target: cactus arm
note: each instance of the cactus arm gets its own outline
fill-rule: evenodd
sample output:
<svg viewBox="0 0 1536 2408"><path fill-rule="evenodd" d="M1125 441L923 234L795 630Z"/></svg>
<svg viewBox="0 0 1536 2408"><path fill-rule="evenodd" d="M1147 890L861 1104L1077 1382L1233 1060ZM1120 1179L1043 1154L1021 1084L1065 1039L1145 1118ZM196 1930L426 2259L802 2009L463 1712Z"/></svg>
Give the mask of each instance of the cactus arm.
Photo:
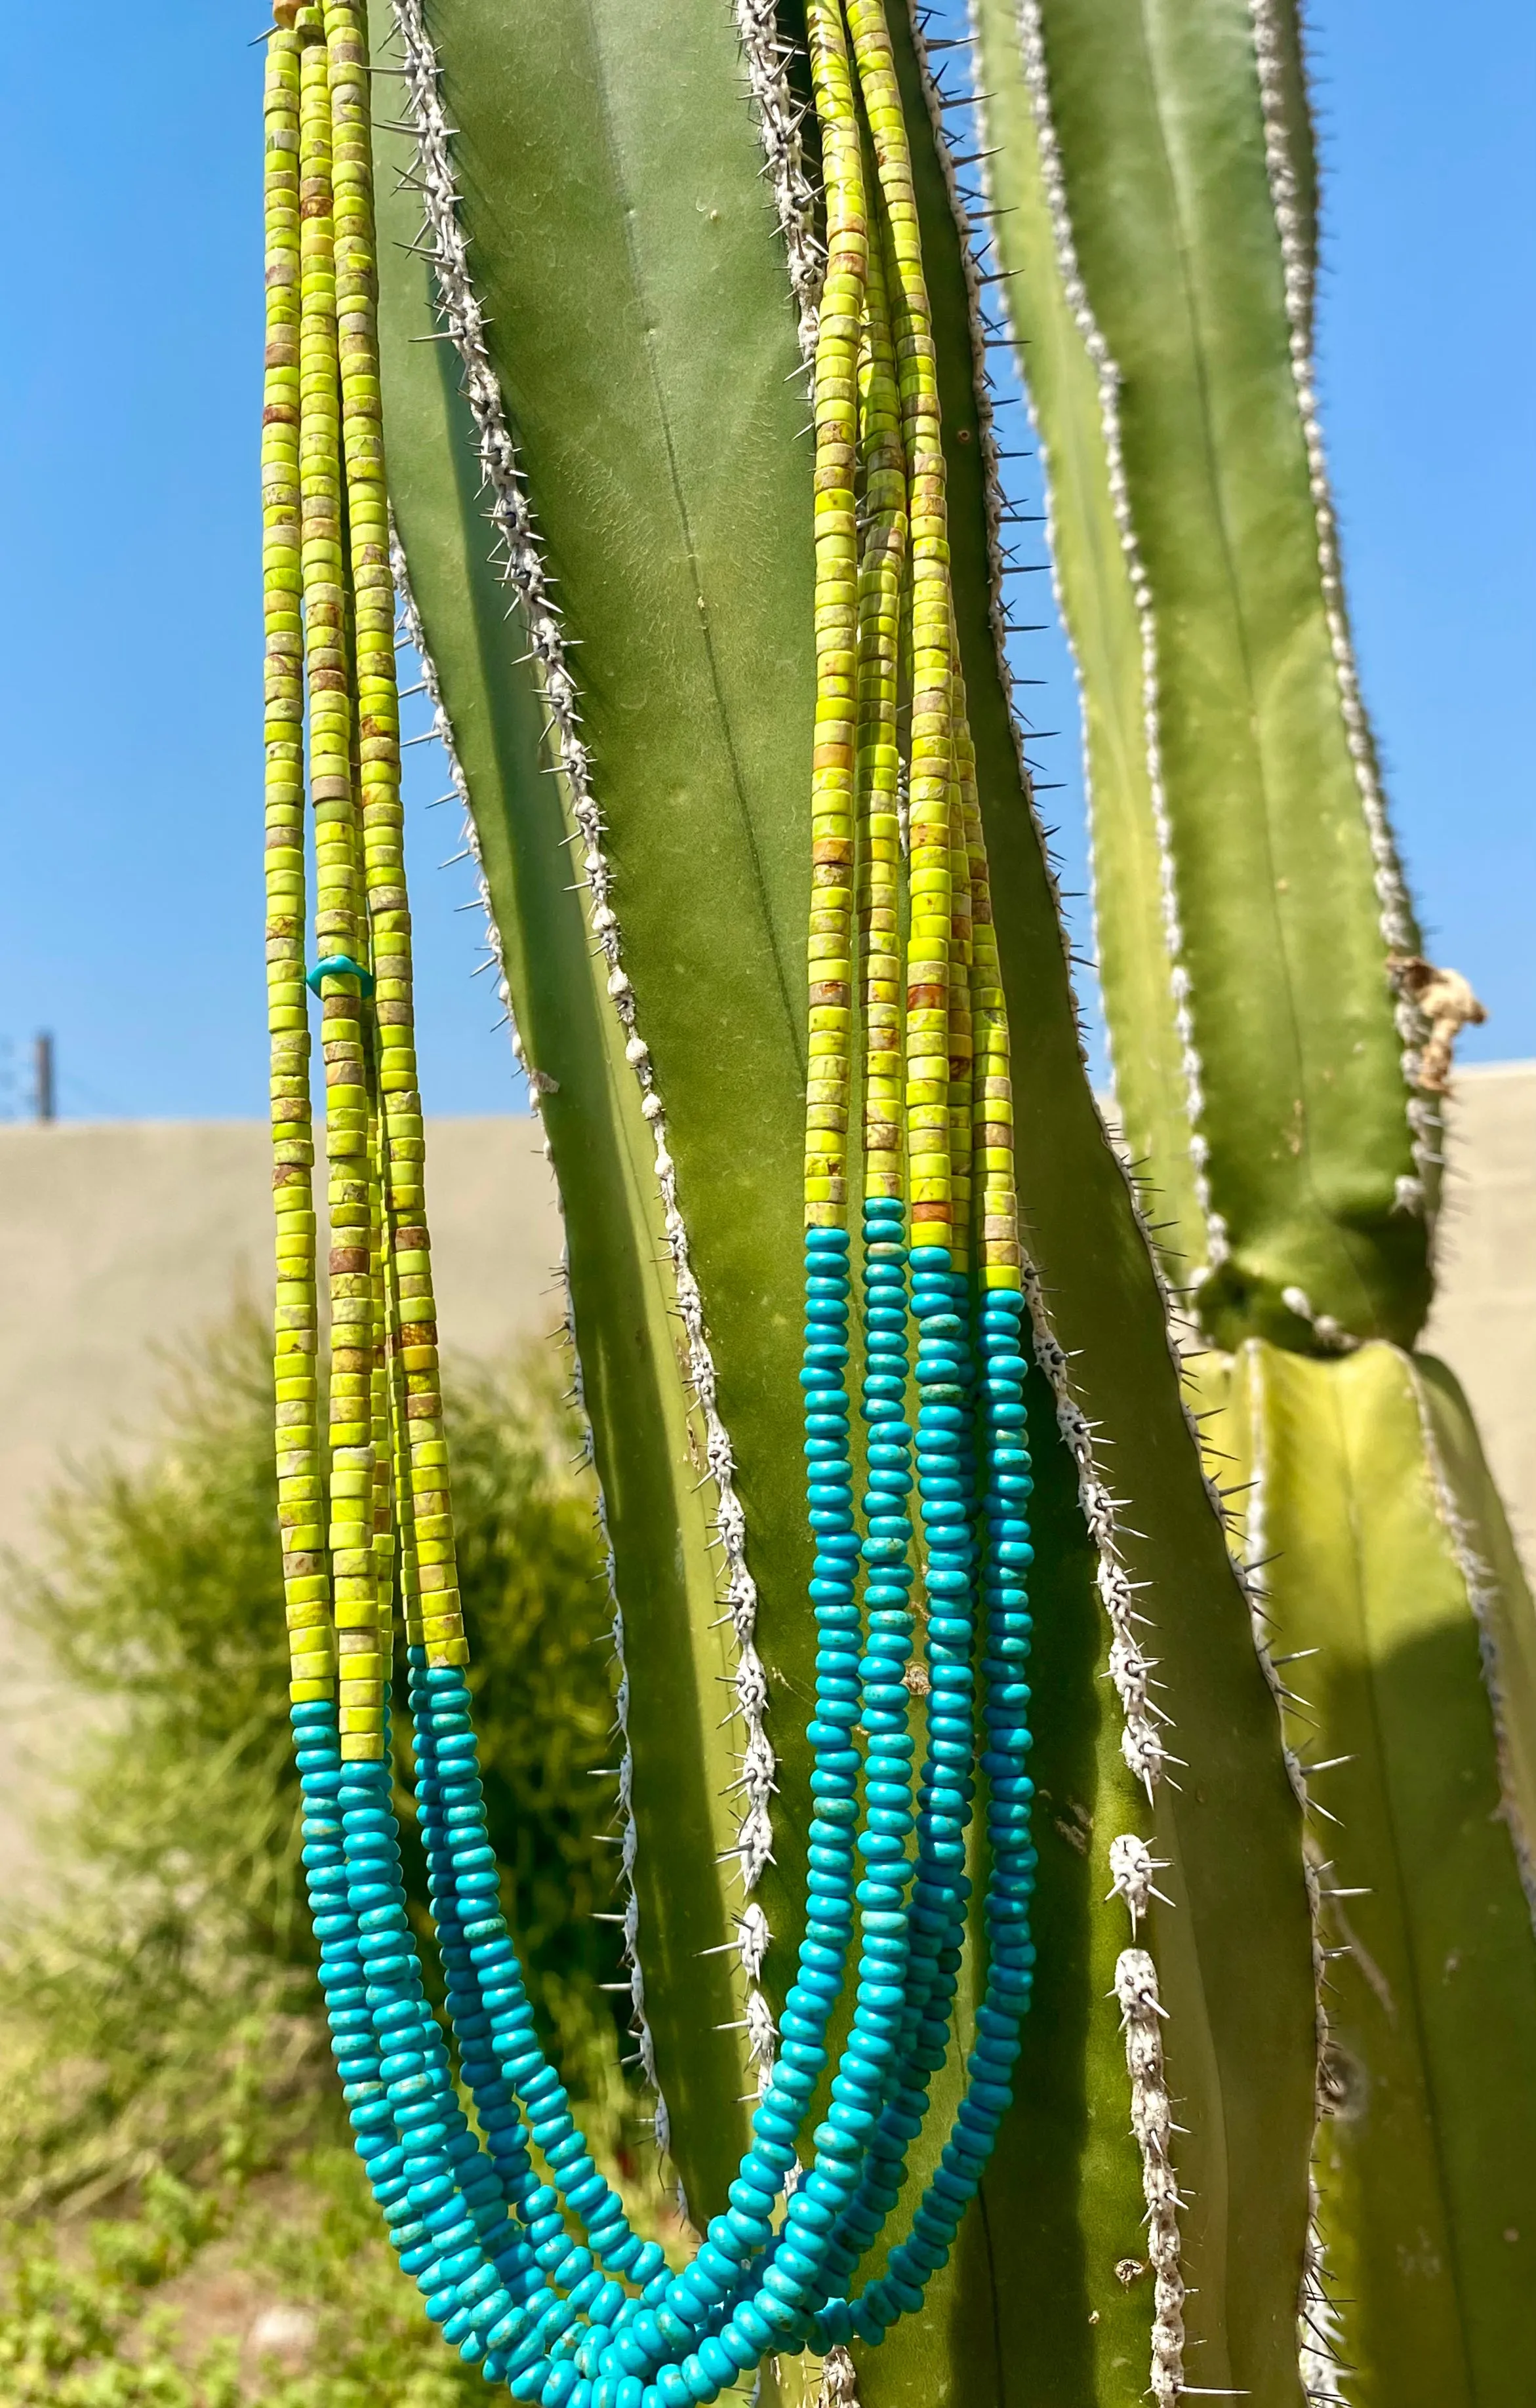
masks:
<svg viewBox="0 0 1536 2408"><path fill-rule="evenodd" d="M1197 8L1073 7L1053 0L980 0L983 79L1002 148L991 169L1003 252L1017 330L1037 353L1076 343L1078 358L1035 384L1035 403L1053 464L1098 444L1096 507L1057 552L1066 615L1087 676L1109 674L1118 696L1087 715L1103 965L1120 1096L1133 1143L1156 1138L1178 1094L1194 1107L1184 1140L1210 1186L1203 1214L1180 1205L1179 1251L1211 1277L1200 1311L1212 1331L1301 1338L1320 1316L1356 1333L1412 1338L1428 1299L1426 1229L1409 1119L1387 953L1417 951L1354 683L1309 380L1310 152L1295 166L1289 143L1301 121L1293 20L1282 7L1256 11L1261 34L1279 28L1263 105L1254 22L1242 0L1206 0ZM1178 936L1162 1032L1145 1043L1149 931ZM1151 740L1140 774L1127 779L1103 722L1129 724L1141 708ZM1103 351L1095 367L1080 310L1065 332L1066 236ZM1105 552L1102 495L1123 475L1119 563ZM1184 1010L1184 1076L1170 1082L1168 1020ZM1287 259L1276 218L1276 192L1287 177L1293 236ZM1045 179L1053 140L1061 172L1054 221ZM1077 506L1056 487L1057 530ZM1151 891L1150 809L1161 892ZM1128 640L1127 588L1141 626Z"/></svg>
<svg viewBox="0 0 1536 2408"><path fill-rule="evenodd" d="M1460 1397L1442 1370L1379 1343L1329 1364L1250 1340L1238 1358L1202 1358L1203 1398L1230 1405L1217 1426L1249 1491L1249 1544L1276 1561L1267 1602L1270 1641L1291 1693L1286 1735L1310 1774L1328 1986L1317 2179L1329 2286L1342 2300L1339 2358L1356 2371L1346 2395L1369 2408L1414 2397L1514 2408L1536 2356L1536 2103L1529 2071L1536 2046L1536 1956L1521 1869L1523 1768L1508 1764L1502 1784L1493 1734L1497 1703L1529 1728L1529 1659L1500 1654L1501 1700L1489 1698L1488 1615L1528 1641L1532 1615Z"/></svg>
<svg viewBox="0 0 1536 2408"><path fill-rule="evenodd" d="M803 1089L794 972L803 938L810 747L810 482L792 306L726 8L696 0L660 19L618 0L561 13L445 0L431 12L492 344L576 653L626 967L654 1068L747 1522L778 1766L773 1866L761 1883L780 1954L794 1941L809 1688L793 1319ZM1190 1444L1142 1233L1085 1088L1055 896L1027 800L998 665L965 273L937 154L919 156L925 239L946 380L955 571L1010 1003L1023 1042L1015 1079L1025 1213L1040 1269L1041 1368L1032 1402L1041 1451L1040 1765L1055 1811L1041 1836L1041 1985L1012 2117L984 2194L927 2309L860 2366L866 2402L1115 2402L1146 2382L1154 2284L1116 2281L1115 2262L1142 2260L1142 2162L1128 2132L1126 2042L1111 1994L1128 1941L1151 1946L1168 2006L1168 2079L1196 2130L1172 2144L1187 2194L1185 2266L1203 2383L1230 2379L1275 2408L1297 2395L1283 2350L1300 2262L1310 2101L1310 1980L1294 1814L1236 1586ZM705 1700L730 1673L692 1466L637 1096L618 1073L606 975L573 897L560 780L538 776L510 663L524 647L482 559L491 543L448 344L432 341L418 265L386 244L381 259L394 490L418 600L465 763L520 1021L535 1065L562 1082L543 1109L569 1207L576 1322L604 1484L626 1620L647 2002L691 2198L712 2204L732 2124L740 2072L683 2042L717 2017L693 1934L727 1940L737 1892L674 1817L682 1752L699 1746L698 1805L730 1839L728 1739L710 1762ZM1123 1705L1105 1674L1142 1580L1189 1775L1206 1795L1146 1807L1125 1760ZM1122 1897L1108 1901L1111 1840L1145 1832L1176 1903L1131 1929ZM897 27L912 125L923 123L916 57ZM411 240L419 220L408 191L388 231ZM934 2091L940 2119L958 2086L955 2061ZM1090 1553L1080 1515L1085 1496L1105 1551Z"/></svg>

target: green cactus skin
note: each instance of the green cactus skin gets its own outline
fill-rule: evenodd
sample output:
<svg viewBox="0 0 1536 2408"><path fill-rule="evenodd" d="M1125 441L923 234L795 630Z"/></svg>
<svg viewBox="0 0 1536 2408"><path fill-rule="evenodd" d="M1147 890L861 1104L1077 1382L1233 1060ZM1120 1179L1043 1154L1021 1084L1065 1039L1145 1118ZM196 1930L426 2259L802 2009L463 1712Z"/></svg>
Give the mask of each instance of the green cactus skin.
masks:
<svg viewBox="0 0 1536 2408"><path fill-rule="evenodd" d="M976 0L999 238L1050 479L1056 577L1084 687L1100 965L1128 1150L1154 1162L1173 1282L1199 1283L1199 1317L1218 1344L1256 1331L1292 1344L1342 1331L1411 1342L1428 1308L1434 1120L1404 1082L1404 1041L1421 1033L1394 991L1387 958L1419 952L1355 681L1311 387L1313 176L1294 7L1281 0Z"/></svg>
<svg viewBox="0 0 1536 2408"><path fill-rule="evenodd" d="M1511 2408L1529 2399L1536 2343L1536 1954L1532 1943L1536 1617L1460 1392L1442 1366L1379 1342L1325 1363L1251 1339L1236 1356L1201 1357L1198 1382L1231 1479L1247 1487L1243 1542L1264 1573L1269 1643L1293 1698L1284 1710L1286 1733L1329 1820L1313 1815L1311 1840L1319 1866L1319 1937L1328 1954L1322 2119L1314 2168L1331 2286L1341 2301L1337 2355L1348 2369L1343 2393L1361 2407Z"/></svg>
<svg viewBox="0 0 1536 2408"><path fill-rule="evenodd" d="M774 1755L773 1856L755 1891L775 1934L763 1976L770 1996L795 1940L808 1807L804 1723L811 1679L797 1390L805 912L811 713L811 480L791 293L727 0L598 0L555 11L524 0L434 0L430 12L474 277L574 653L630 990L649 1051L746 1525ZM1127 2408L1146 2390L1155 2312L1115 1972L1133 1933L1108 1861L1115 1836L1145 1837L1166 1898L1140 1924L1160 1989L1192 2382L1296 2408L1294 2324L1306 2228L1314 2020L1299 1827L1246 1615L1190 1436L1144 1237L1085 1085L1055 894L1023 779L997 654L970 305L957 232L907 27L897 22L940 348L956 595L1014 1044L1021 1212L1054 1336L1031 1398L1038 1474L1039 1982L1011 2118L982 2197L924 2315L855 2359L865 2408ZM714 2210L739 2144L749 2069L730 2025L745 2011L731 1956L739 1736L726 1725L736 1660L721 1608L701 1419L692 1402L647 1125L585 910L569 781L551 774L542 700L497 572L458 357L435 317L409 136L380 130L381 319L390 477L414 595L468 791L513 1005L566 1203L573 1316L624 1620L644 2000L675 2157L696 2220ZM1180 1770L1146 1798L1127 1766L1103 1598L1141 1610ZM926 2174L956 2093L957 2058L943 2077L912 2178ZM1092 1487L1107 1553L1089 1542L1079 1493L1100 1461L1125 1519ZM397 68L389 9L374 0L375 61ZM798 2399L812 2371L783 2361L782 2395Z"/></svg>
<svg viewBox="0 0 1536 2408"><path fill-rule="evenodd" d="M1387 953L1415 952L1350 660L1307 361L1316 200L1297 20L1284 1L977 0L1000 242L1049 469L1056 573L1083 682L1105 992L1127 1139L1175 1221L1195 1314L1219 1346L1197 1366L1213 1476L1248 1493L1241 1552L1263 1571L1260 1654L1272 1655L1315 1865L1323 2115L1316 2157L1322 2286L1303 2330L1309 2395L1390 2407L1418 2400L1514 2408L1536 2367L1536 1967L1530 1836L1536 1829L1536 1615L1466 1406L1441 1367L1404 1354L1428 1300L1433 1120L1406 1085Z"/></svg>

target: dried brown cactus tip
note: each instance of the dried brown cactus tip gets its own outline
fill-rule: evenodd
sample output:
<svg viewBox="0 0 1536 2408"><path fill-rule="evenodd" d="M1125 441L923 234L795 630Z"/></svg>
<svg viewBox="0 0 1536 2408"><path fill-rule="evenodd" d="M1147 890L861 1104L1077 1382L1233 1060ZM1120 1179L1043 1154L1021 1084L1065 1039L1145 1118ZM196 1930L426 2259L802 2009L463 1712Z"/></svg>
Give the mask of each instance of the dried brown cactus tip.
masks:
<svg viewBox="0 0 1536 2408"><path fill-rule="evenodd" d="M1438 968L1420 956L1389 955L1387 968L1399 991L1414 1005L1429 1027L1419 1055L1414 1084L1425 1093L1447 1096L1451 1091L1450 1076L1455 1041L1463 1026L1484 1025L1488 1015L1464 975L1453 969Z"/></svg>
<svg viewBox="0 0 1536 2408"><path fill-rule="evenodd" d="M824 2362L818 2398L818 2408L857 2408L856 2374L850 2354L841 2345L835 2345L828 2353Z"/></svg>

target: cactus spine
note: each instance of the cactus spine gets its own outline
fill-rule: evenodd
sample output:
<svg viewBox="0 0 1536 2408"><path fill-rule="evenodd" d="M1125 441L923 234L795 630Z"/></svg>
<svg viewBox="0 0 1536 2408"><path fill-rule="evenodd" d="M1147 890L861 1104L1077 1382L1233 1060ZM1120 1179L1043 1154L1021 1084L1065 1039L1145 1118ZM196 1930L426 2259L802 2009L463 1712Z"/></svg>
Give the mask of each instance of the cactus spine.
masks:
<svg viewBox="0 0 1536 2408"><path fill-rule="evenodd" d="M1131 12L1109 0L976 0L993 194L1049 478L1055 571L1083 686L1101 967L1126 1140L1157 1188L1169 1272L1210 1351L1191 1359L1213 1470L1239 1491L1234 1528L1308 1821L1319 1955L1318 2244L1300 2338L1313 2399L1514 2402L1536 2358L1536 1961L1529 1898L1536 1736L1536 1634L1530 1600L1464 1403L1441 1368L1409 1354L1428 1307L1443 1073L1456 1024L1477 1010L1466 984L1422 963L1352 658L1310 359L1316 194L1299 26L1290 0L1217 0ZM1496 2062L1477 2038L1497 2028L1510 2050Z"/></svg>

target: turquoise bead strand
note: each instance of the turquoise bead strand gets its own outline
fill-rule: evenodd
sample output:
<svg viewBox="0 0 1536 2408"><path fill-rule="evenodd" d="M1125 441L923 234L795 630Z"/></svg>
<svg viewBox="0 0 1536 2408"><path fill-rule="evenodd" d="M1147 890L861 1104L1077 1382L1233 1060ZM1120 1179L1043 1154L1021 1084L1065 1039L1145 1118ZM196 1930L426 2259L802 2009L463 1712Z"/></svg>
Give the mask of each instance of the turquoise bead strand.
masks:
<svg viewBox="0 0 1536 2408"><path fill-rule="evenodd" d="M845 1367L849 1285L847 1233L812 1231L807 1250L806 1438L818 1634L810 1914L774 2066L731 2199L690 2269L668 2276L591 2162L541 2048L495 1893L464 1674L410 1656L421 1818L462 2072L486 2138L477 2142L459 2108L449 2057L425 2002L400 1883L397 1837L382 1766L339 1766L324 1704L305 1706L307 1847L333 2028L358 2143L395 2246L447 2339L520 2398L581 2408L667 2408L679 2399L710 2401L768 2351L879 2334L919 2305L994 2144L1030 1985L1027 1739L1027 1470L1016 1297L993 1292L981 1308L979 1403L963 1293L942 1249L916 1249L911 1312L919 1331L918 1492L927 1535L929 1737L914 1818L905 1665L912 1636L905 1271L899 1209L874 1205L864 1227L866 1528L856 1534ZM975 1600L985 1591L989 1974L960 2108L938 2170L881 2280L849 2300L837 2294L894 2209L952 2020L974 1784ZM771 2221L825 2057L826 2024L845 1976L857 1912L859 2000L811 2169L796 2186L776 2233ZM984 1474L976 1512L973 1427L980 1417ZM531 2138L560 2186L537 2179ZM587 2243L571 2240L566 2214L583 2219ZM862 1729L865 1809L856 1819Z"/></svg>

